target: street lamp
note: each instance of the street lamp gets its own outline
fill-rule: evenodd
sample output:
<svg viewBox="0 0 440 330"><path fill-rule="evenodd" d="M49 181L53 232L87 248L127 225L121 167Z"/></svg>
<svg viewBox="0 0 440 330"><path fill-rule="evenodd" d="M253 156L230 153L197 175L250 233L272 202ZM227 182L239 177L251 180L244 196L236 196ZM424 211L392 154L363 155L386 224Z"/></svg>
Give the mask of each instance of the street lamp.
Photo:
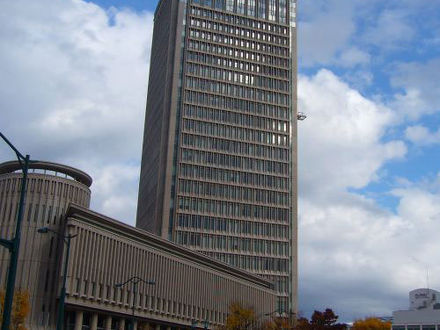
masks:
<svg viewBox="0 0 440 330"><path fill-rule="evenodd" d="M0 238L0 244L8 249L11 254L9 266L9 271L6 291L4 303L2 330L9 330L10 326L11 314L14 292L19 252L21 232L21 226L23 215L24 204L26 195L26 187L28 170L30 161L30 155L23 156L4 135L0 131L0 136L16 154L18 161L22 169L23 175L21 183L20 201L19 202L17 219L16 224L15 237L10 240Z"/></svg>
<svg viewBox="0 0 440 330"><path fill-rule="evenodd" d="M53 233L59 237L63 239L64 242L67 246L66 256L64 266L63 282L62 287L59 303L56 330L63 330L64 316L65 301L66 293L66 286L67 272L69 255L70 251L70 247L71 239L77 236L77 234L73 235L69 235L65 236L47 227L38 228L37 232L43 234L49 233L49 232Z"/></svg>
<svg viewBox="0 0 440 330"><path fill-rule="evenodd" d="M151 280L147 281L140 278L136 276L134 276L122 283L114 284L115 288L121 288L127 284L131 282L133 285L133 290L132 309L132 317L131 328L129 329L133 330L134 328L134 321L135 323L134 315L135 317L136 289L137 285L140 281L148 285L156 285L155 281Z"/></svg>

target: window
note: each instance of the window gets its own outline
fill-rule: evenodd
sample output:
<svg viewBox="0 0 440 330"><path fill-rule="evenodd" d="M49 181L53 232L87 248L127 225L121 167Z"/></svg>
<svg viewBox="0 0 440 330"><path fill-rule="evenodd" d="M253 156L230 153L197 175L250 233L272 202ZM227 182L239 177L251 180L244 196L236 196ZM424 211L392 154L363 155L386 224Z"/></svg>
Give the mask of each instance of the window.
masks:
<svg viewBox="0 0 440 330"><path fill-rule="evenodd" d="M234 8L234 0L226 0L226 10L232 12L233 12Z"/></svg>
<svg viewBox="0 0 440 330"><path fill-rule="evenodd" d="M258 17L261 18L265 19L266 17L266 0L259 0L258 5Z"/></svg>
<svg viewBox="0 0 440 330"><path fill-rule="evenodd" d="M244 15L245 13L245 0L237 0L237 13L240 14Z"/></svg>
<svg viewBox="0 0 440 330"><path fill-rule="evenodd" d="M255 1L257 0L248 0L248 15L251 16L255 17L256 12L255 11L256 4Z"/></svg>

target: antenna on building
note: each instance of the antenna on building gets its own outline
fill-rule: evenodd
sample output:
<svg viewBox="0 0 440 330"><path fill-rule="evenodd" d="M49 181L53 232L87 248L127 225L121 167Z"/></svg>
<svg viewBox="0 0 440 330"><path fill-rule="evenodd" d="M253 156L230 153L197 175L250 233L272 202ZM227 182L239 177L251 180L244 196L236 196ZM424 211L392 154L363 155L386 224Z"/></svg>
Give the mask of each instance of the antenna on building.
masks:
<svg viewBox="0 0 440 330"><path fill-rule="evenodd" d="M307 118L307 115L306 114L302 112L298 112L297 115L297 120L301 120L301 121Z"/></svg>
<svg viewBox="0 0 440 330"><path fill-rule="evenodd" d="M429 268L427 265L426 272L426 276L427 288L429 292Z"/></svg>

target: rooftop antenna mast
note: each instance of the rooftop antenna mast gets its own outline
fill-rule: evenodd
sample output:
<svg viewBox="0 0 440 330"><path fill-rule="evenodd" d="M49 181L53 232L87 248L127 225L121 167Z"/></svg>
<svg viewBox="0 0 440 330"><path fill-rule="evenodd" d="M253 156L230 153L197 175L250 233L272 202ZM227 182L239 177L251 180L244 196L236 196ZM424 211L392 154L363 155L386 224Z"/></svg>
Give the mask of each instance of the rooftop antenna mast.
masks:
<svg viewBox="0 0 440 330"><path fill-rule="evenodd" d="M426 276L427 288L429 291L429 268L427 265L426 270Z"/></svg>

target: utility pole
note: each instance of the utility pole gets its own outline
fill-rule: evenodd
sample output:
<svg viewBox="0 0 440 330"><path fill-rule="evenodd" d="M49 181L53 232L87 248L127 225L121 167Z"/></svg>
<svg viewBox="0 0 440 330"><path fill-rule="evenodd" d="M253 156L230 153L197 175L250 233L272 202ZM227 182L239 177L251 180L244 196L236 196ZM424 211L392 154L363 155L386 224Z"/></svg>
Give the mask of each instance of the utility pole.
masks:
<svg viewBox="0 0 440 330"><path fill-rule="evenodd" d="M15 287L15 283L17 270L21 232L21 225L24 211L24 207L26 195L26 190L27 178L30 160L30 155L23 156L5 136L0 131L0 136L15 153L22 169L23 175L21 183L20 202L19 200L18 213L16 223L15 237L10 240L0 238L0 244L8 249L11 253L10 260L8 277L3 312L2 330L9 330L10 328L12 306Z"/></svg>

